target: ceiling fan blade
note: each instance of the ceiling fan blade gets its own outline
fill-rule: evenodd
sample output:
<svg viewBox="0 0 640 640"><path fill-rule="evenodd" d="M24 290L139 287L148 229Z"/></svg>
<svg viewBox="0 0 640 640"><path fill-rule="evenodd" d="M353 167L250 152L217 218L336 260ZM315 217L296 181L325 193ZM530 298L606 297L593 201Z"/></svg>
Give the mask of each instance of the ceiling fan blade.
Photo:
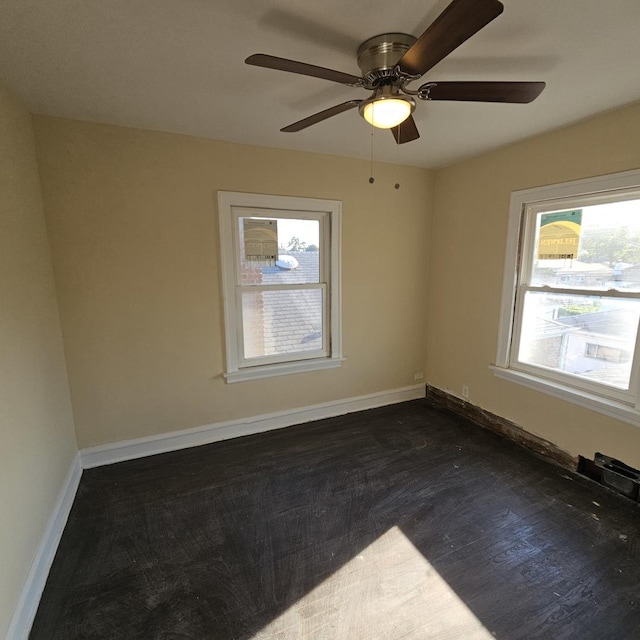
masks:
<svg viewBox="0 0 640 640"><path fill-rule="evenodd" d="M502 13L504 6L497 0L453 0L449 5L408 50L404 54L398 62L400 70L410 75L419 76L424 74L469 38Z"/></svg>
<svg viewBox="0 0 640 640"><path fill-rule="evenodd" d="M450 82L434 82L432 86L428 87L428 99L435 100L518 103L529 103L536 99L547 85L543 82L485 82L481 81L461 82L454 81Z"/></svg>
<svg viewBox="0 0 640 640"><path fill-rule="evenodd" d="M287 59L263 54L255 54L248 57L245 61L246 64L257 66L289 72L323 79L352 86L361 86L362 80L360 77L318 66Z"/></svg>
<svg viewBox="0 0 640 640"><path fill-rule="evenodd" d="M418 139L420 135L414 120L412 116L410 116L399 125L390 129L398 145L399 144L403 144Z"/></svg>
<svg viewBox="0 0 640 640"><path fill-rule="evenodd" d="M331 117L358 106L363 101L359 100L352 100L337 105L296 122L279 130L282 132L297 132Z"/></svg>

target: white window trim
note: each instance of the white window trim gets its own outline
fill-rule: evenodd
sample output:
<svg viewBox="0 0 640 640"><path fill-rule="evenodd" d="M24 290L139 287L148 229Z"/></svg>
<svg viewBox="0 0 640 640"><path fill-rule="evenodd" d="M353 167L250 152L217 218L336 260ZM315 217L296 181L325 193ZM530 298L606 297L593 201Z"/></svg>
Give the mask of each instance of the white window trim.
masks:
<svg viewBox="0 0 640 640"><path fill-rule="evenodd" d="M340 367L345 359L342 354L341 253L341 201L307 198L219 191L218 198L223 302L226 355L226 370L222 375L230 383L284 375L322 370ZM233 243L234 235L233 230L234 208L253 208L263 210L265 216L272 215L276 217L284 211L324 213L330 216L329 298L328 302L329 316L328 324L330 336L329 356L310 358L302 352L298 359L287 362L242 366L237 327L240 317L237 306L235 269L237 268Z"/></svg>
<svg viewBox="0 0 640 640"><path fill-rule="evenodd" d="M521 235L524 231L524 211L531 204L565 198L603 194L612 191L640 187L640 170L629 171L523 190L515 191L511 194L503 283L496 361L490 368L495 376L550 395L636 426L640 426L640 392L638 392L635 406L581 389L571 387L549 378L544 378L533 373L521 371L510 368L510 352L513 339L518 265ZM637 372L633 371L632 380L637 379Z"/></svg>

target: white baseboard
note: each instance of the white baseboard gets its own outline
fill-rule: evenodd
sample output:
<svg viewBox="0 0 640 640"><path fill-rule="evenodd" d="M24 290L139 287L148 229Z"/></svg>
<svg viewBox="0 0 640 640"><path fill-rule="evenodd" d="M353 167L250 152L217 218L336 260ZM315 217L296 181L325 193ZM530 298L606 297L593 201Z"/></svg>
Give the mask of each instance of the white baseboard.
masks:
<svg viewBox="0 0 640 640"><path fill-rule="evenodd" d="M212 424L194 428L82 449L80 453L83 468L90 468L211 443L237 437L259 433L316 420L425 397L426 389L424 383L398 389L345 399L242 419Z"/></svg>
<svg viewBox="0 0 640 640"><path fill-rule="evenodd" d="M7 640L27 640L36 614L38 605L65 526L77 491L82 473L81 458L78 453L72 463L62 486L26 579L24 587L8 629Z"/></svg>

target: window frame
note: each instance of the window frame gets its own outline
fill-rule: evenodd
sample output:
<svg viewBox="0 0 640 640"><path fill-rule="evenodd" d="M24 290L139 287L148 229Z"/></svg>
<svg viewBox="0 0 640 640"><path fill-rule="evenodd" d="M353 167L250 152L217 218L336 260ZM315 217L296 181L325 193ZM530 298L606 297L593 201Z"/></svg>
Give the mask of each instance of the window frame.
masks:
<svg viewBox="0 0 640 640"><path fill-rule="evenodd" d="M637 298L640 294L620 293L612 289L607 290L585 289L560 286L551 288L529 284L533 260L536 213L551 208L576 208L575 200L579 198L603 201L616 201L640 198L640 169L620 173L516 191L511 194L496 361L490 366L495 376L534 389L635 425L640 427L640 330L637 335L628 391L593 383L568 373L547 370L541 366L523 364L517 361L517 352L522 324L524 292L534 290L591 296Z"/></svg>
<svg viewBox="0 0 640 640"><path fill-rule="evenodd" d="M223 375L228 383L339 367L344 360L342 352L341 286L341 201L224 191L218 191L218 202L226 364ZM306 283L286 285L243 285L239 277L241 260L238 232L238 218L250 216L272 218L289 218L318 220L320 224L321 254L320 258L319 281L310 286ZM242 292L247 291L300 289L311 288L321 290L323 298L323 345L321 350L295 352L288 356L270 356L245 358L242 319Z"/></svg>

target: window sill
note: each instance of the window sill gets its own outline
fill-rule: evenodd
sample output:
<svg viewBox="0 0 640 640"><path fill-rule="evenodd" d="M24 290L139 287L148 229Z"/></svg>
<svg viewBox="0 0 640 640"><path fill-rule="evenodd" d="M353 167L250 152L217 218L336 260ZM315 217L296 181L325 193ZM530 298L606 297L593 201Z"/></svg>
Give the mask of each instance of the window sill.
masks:
<svg viewBox="0 0 640 640"><path fill-rule="evenodd" d="M615 400L605 398L580 390L545 380L533 375L493 365L489 366L496 377L509 381L572 403L635 426L640 426L640 411L629 405Z"/></svg>
<svg viewBox="0 0 640 640"><path fill-rule="evenodd" d="M341 366L346 359L341 357L339 358L326 358L314 360L307 360L295 362L266 365L245 368L241 370L225 372L223 375L227 383L233 383L278 376L294 374L337 368Z"/></svg>

